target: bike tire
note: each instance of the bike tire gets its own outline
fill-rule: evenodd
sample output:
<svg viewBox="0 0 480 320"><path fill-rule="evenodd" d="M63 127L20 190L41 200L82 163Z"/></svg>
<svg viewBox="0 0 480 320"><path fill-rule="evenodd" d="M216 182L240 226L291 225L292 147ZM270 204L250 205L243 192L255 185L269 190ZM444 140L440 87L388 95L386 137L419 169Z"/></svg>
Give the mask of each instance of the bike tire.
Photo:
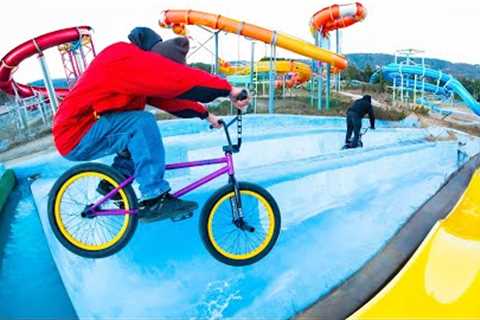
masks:
<svg viewBox="0 0 480 320"><path fill-rule="evenodd" d="M233 185L229 184L216 191L207 201L202 210L199 224L202 240L206 248L213 257L219 261L228 265L235 266L243 266L250 265L257 262L266 256L273 248L278 238L281 226L281 217L279 208L275 200L267 190L257 185L245 182L239 182L239 188L242 199L244 195L252 195L260 200L266 211L272 225L269 225L267 233L268 239L264 242L251 253L238 255L229 253L217 243L212 233L212 214L215 215L218 207L224 201L233 197L234 191Z"/></svg>
<svg viewBox="0 0 480 320"><path fill-rule="evenodd" d="M118 185L126 179L118 172L111 167L98 163L86 163L71 168L58 178L51 190L49 194L47 214L51 228L56 238L68 250L73 253L86 258L102 258L110 256L118 252L126 246L135 232L138 222L138 218L137 214L130 214L124 218L124 225L122 225L121 234L115 241L110 244L96 248L91 248L84 245L72 236L63 224L61 212L61 199L70 185L68 185L71 181L75 182L80 177L85 176L108 177ZM124 209L134 209L138 207L136 195L130 183L118 192L122 197L122 205ZM97 219L98 217L92 218Z"/></svg>

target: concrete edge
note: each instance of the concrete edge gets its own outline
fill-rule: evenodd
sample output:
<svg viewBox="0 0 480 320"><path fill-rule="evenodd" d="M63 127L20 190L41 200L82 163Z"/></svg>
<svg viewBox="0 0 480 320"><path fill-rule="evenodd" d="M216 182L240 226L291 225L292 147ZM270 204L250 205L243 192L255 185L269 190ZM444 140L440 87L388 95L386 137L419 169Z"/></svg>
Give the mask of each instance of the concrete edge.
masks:
<svg viewBox="0 0 480 320"><path fill-rule="evenodd" d="M3 173L0 178L0 211L2 210L4 206L7 201L8 197L13 190L15 186L16 182L16 178L13 170L9 169L8 169L3 172Z"/></svg>

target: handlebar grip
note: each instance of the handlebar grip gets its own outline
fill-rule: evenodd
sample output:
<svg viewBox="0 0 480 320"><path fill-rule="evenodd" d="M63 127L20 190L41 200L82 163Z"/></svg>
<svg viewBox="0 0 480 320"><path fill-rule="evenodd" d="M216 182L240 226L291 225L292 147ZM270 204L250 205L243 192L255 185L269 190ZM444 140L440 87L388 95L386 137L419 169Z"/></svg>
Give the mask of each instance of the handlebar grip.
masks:
<svg viewBox="0 0 480 320"><path fill-rule="evenodd" d="M218 123L222 125L225 125L225 122L221 119L217 121L219 122ZM214 129L214 126L212 125L209 126L210 129Z"/></svg>
<svg viewBox="0 0 480 320"><path fill-rule="evenodd" d="M242 101L248 99L248 91L246 89L242 89L242 91L240 92L236 98L237 101Z"/></svg>

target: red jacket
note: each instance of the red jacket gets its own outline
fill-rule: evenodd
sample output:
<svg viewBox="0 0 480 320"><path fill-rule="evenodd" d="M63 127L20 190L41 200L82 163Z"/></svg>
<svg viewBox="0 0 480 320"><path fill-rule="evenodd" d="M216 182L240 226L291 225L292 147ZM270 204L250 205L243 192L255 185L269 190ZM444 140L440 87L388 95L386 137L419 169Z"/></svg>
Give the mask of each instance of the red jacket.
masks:
<svg viewBox="0 0 480 320"><path fill-rule="evenodd" d="M209 102L221 96L227 96L231 90L231 86L226 80L195 68L176 63L158 54L144 51L132 44L120 42L112 45L103 50L92 62L60 105L53 122L53 135L56 146L61 155L65 156L77 145L96 120L98 115L108 112L119 112L129 110L143 110L147 103L180 117L197 117L204 118L208 116L208 112L200 102Z"/></svg>

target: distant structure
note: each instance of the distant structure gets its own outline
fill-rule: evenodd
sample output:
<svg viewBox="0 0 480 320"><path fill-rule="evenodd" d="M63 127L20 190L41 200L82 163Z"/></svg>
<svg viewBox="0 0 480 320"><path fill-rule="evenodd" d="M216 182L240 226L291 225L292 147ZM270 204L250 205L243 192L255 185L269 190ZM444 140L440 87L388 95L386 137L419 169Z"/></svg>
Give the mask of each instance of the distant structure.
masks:
<svg viewBox="0 0 480 320"><path fill-rule="evenodd" d="M336 54L341 54L341 34L340 29L346 28L364 20L367 15L367 11L361 3L357 2L356 3L337 5L337 4L324 8L313 15L310 21L310 29L315 40L315 44L319 47L330 50L331 46L331 35L334 30L335 34L335 48ZM323 107L328 111L330 107L331 77L333 73L335 80L335 87L336 91L340 91L340 71L329 64L313 60L313 70L315 75L312 79L311 84L311 104L315 99L317 102L317 109L321 111Z"/></svg>
<svg viewBox="0 0 480 320"><path fill-rule="evenodd" d="M0 61L0 90L14 97L14 103L7 106L7 111L3 110L3 116L8 116L9 122L15 121L17 132L27 136L35 133L31 130L41 130L50 127L51 120L58 107L59 100L65 96L96 55L92 35L93 31L91 27L85 26L80 26L55 31L36 37L19 45L6 54ZM13 78L14 73L22 61L31 57L37 57L42 73L42 80L33 84L23 84L16 82ZM65 82L67 86L57 87L50 74L44 51L56 47L59 51L61 60L65 73L65 79L59 82Z"/></svg>
<svg viewBox="0 0 480 320"><path fill-rule="evenodd" d="M415 105L417 102L417 97L420 96L423 100L425 92L425 77L423 76L411 75L401 72L401 67L399 73L393 73L389 74L388 78L392 83L392 101L399 101L403 103L411 102ZM425 50L411 49L403 49L395 51L394 56L394 64L402 66L413 66L425 69Z"/></svg>
<svg viewBox="0 0 480 320"><path fill-rule="evenodd" d="M455 109L456 97L462 100L465 105L476 115L480 117L480 104L464 86L462 83L451 75L440 70L431 69L425 62L425 51L414 49L404 49L396 51L393 63L383 66L375 73L371 77L370 82L376 82L380 74L388 81L392 84L392 97L393 103L399 102L407 104L415 108L419 105L438 113L446 117L452 114L459 114L467 115L471 113Z"/></svg>

